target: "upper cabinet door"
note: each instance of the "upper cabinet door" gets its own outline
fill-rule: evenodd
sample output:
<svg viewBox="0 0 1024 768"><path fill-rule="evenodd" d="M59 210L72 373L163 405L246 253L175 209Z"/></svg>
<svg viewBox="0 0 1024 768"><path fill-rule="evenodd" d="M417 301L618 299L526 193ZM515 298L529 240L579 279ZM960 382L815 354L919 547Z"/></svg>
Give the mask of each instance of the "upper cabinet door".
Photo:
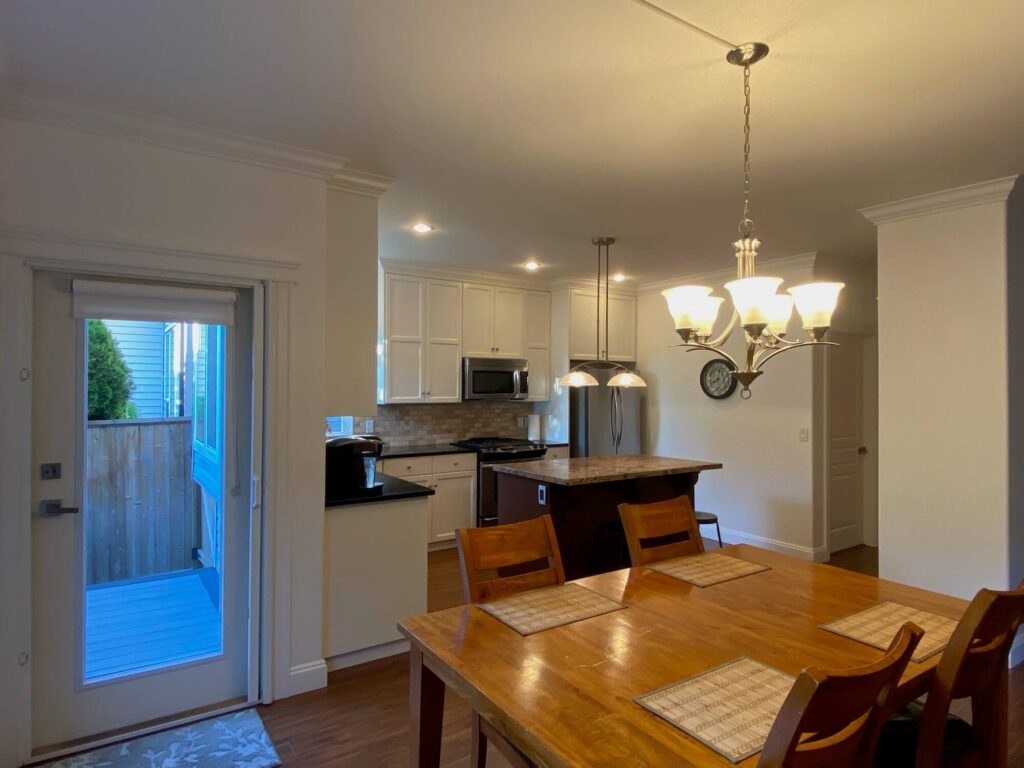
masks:
<svg viewBox="0 0 1024 768"><path fill-rule="evenodd" d="M608 311L609 318L608 329L607 359L613 361L636 361L636 296L609 294Z"/></svg>
<svg viewBox="0 0 1024 768"><path fill-rule="evenodd" d="M592 360L597 359L596 337L598 312L597 307L597 298L594 292L577 289L570 289L570 298L569 359L574 360ZM603 327L601 333L602 339L604 332Z"/></svg>
<svg viewBox="0 0 1024 768"><path fill-rule="evenodd" d="M461 366L462 298L462 284L452 281L429 279L426 288L426 332L425 379L426 383L424 399L428 402L457 402L461 400L460 374Z"/></svg>
<svg viewBox="0 0 1024 768"><path fill-rule="evenodd" d="M542 291L527 291L525 297L525 344L527 348L550 348L550 294Z"/></svg>
<svg viewBox="0 0 1024 768"><path fill-rule="evenodd" d="M495 290L493 286L464 283L462 290L462 347L464 356L495 356L494 329L494 320Z"/></svg>
<svg viewBox="0 0 1024 768"><path fill-rule="evenodd" d="M521 358L525 356L525 317L526 311L525 290L497 287L494 290L494 354L503 357Z"/></svg>
<svg viewBox="0 0 1024 768"><path fill-rule="evenodd" d="M385 401L391 403L422 402L424 395L423 363L424 323L424 301L425 279L402 275L387 274L385 278Z"/></svg>

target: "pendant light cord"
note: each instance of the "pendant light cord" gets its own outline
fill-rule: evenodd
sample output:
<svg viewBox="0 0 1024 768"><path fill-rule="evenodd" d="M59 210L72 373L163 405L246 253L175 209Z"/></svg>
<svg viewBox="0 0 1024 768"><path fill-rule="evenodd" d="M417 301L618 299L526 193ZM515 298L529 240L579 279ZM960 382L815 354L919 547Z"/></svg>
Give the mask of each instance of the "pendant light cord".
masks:
<svg viewBox="0 0 1024 768"><path fill-rule="evenodd" d="M648 0L633 0L639 4L642 5L658 14L690 29L717 43L732 49L737 47L735 44L708 31L678 16Z"/></svg>

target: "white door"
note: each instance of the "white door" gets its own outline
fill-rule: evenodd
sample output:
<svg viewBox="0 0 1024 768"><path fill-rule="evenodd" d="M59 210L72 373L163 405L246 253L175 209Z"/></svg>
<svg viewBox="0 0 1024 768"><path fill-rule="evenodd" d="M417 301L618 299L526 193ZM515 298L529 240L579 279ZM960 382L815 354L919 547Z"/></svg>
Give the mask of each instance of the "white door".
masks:
<svg viewBox="0 0 1024 768"><path fill-rule="evenodd" d="M468 473L452 473L435 475L433 479L433 487L435 491L431 506L431 542L454 541L456 529L472 526L475 497L475 473Z"/></svg>
<svg viewBox="0 0 1024 768"><path fill-rule="evenodd" d="M862 441L862 340L858 336L832 333L829 338L840 345L826 349L827 363L827 421L829 554L864 543L863 518L863 486L860 449Z"/></svg>
<svg viewBox="0 0 1024 768"><path fill-rule="evenodd" d="M486 285L466 283L463 286L463 327L462 332L463 354L467 356L491 356L496 354L494 339L494 287Z"/></svg>
<svg viewBox="0 0 1024 768"><path fill-rule="evenodd" d="M503 357L524 358L525 316L525 292L517 289L497 287L494 293L494 338L495 354Z"/></svg>
<svg viewBox="0 0 1024 768"><path fill-rule="evenodd" d="M387 274L385 278L385 357L386 385L385 398L388 403L422 402L426 388L423 376L424 306L424 278Z"/></svg>
<svg viewBox="0 0 1024 768"><path fill-rule="evenodd" d="M426 390L424 398L426 402L459 402L461 398L461 341L462 319L462 285L457 282L431 279L427 281L426 320L427 349L426 360Z"/></svg>
<svg viewBox="0 0 1024 768"><path fill-rule="evenodd" d="M184 290L211 317L175 316L170 308L184 305L182 288L89 282L39 272L33 282L33 403L32 636L32 743L35 753L189 712L252 700L249 647L251 512L253 349L252 298L225 291ZM170 345L139 345L125 336L120 343L102 319L109 317L135 322L132 307L137 307L139 328L173 330ZM150 365L161 372L166 412L159 418L138 418Z"/></svg>

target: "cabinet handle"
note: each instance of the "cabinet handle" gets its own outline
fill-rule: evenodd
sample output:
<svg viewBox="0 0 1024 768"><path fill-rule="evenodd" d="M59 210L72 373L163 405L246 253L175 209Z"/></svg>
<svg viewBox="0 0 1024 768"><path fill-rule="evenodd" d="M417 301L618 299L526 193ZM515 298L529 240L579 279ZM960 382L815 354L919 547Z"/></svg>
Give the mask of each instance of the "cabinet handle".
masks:
<svg viewBox="0 0 1024 768"><path fill-rule="evenodd" d="M454 466L458 466L460 462L456 461L452 463ZM864 452L866 453L866 449Z"/></svg>

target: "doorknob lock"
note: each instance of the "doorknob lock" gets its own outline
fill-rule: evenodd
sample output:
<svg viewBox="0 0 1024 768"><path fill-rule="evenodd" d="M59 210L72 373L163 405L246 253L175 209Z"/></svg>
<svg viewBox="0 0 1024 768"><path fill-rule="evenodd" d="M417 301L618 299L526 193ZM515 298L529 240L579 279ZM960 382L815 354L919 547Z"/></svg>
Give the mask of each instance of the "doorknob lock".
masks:
<svg viewBox="0 0 1024 768"><path fill-rule="evenodd" d="M74 514L78 514L81 510L77 507L62 507L62 500L45 500L40 503L40 510L42 514L47 515Z"/></svg>

